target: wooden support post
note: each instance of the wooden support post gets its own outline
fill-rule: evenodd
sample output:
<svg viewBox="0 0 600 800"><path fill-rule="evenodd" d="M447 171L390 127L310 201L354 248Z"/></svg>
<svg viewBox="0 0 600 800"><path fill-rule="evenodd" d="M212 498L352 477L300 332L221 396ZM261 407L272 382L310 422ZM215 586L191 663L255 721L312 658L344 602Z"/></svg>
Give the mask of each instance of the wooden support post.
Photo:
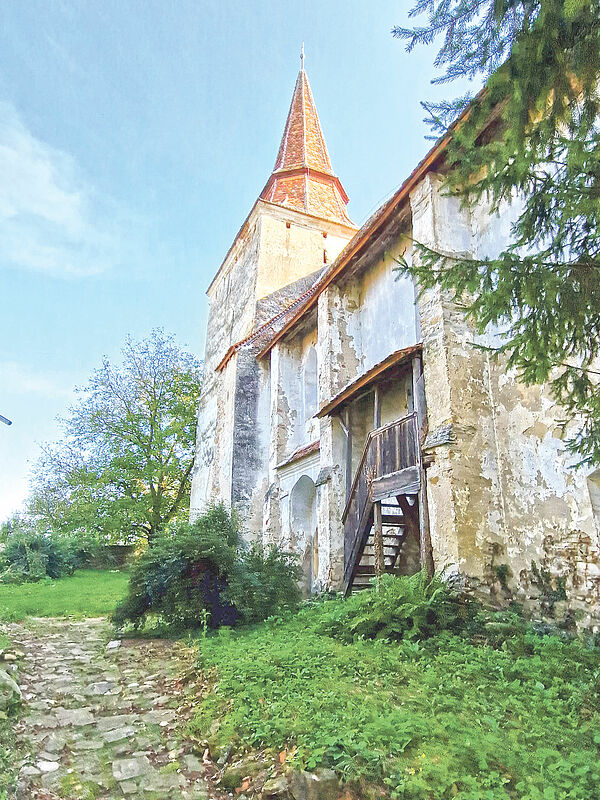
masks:
<svg viewBox="0 0 600 800"><path fill-rule="evenodd" d="M431 578L434 572L434 566L431 541L428 506L426 476L421 451L426 429L426 412L424 386L422 380L422 364L420 356L416 356L412 362L412 368L413 378L412 383L413 389L414 407L417 414L419 445L419 459L420 487L418 495L419 515L419 538L421 567L425 569L427 576Z"/></svg>
<svg viewBox="0 0 600 800"><path fill-rule="evenodd" d="M379 578L385 571L384 551L381 502L378 501L374 503L374 537L375 575Z"/></svg>
<svg viewBox="0 0 600 800"><path fill-rule="evenodd" d="M374 429L380 428L381 424L381 406L380 387L376 383L374 391L374 414L373 425Z"/></svg>
<svg viewBox="0 0 600 800"><path fill-rule="evenodd" d="M374 504L374 524L373 531L375 563L375 573L378 579L384 572L385 568L381 502L377 500ZM374 429L378 429L381 425L381 402L379 385L376 384L374 390L374 416L373 421ZM380 477L381 473L381 442L378 437L376 444L376 468L375 477Z"/></svg>
<svg viewBox="0 0 600 800"><path fill-rule="evenodd" d="M353 480L352 465L352 428L351 411L350 406L347 406L345 410L346 442L346 503L349 498Z"/></svg>

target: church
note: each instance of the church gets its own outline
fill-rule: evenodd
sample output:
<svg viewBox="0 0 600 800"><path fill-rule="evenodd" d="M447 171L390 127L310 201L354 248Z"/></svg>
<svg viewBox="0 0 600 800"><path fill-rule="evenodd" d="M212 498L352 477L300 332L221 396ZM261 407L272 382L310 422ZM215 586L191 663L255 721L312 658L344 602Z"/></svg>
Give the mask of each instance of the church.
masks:
<svg viewBox="0 0 600 800"><path fill-rule="evenodd" d="M208 288L210 306L191 500L191 519L214 501L237 509L246 538L296 553L302 566L304 595L326 590L349 592L365 587L375 574L443 571L467 589L504 603L512 599L587 626L600 622L600 473L573 469L559 421L562 414L545 387L523 385L504 363L476 345L493 343L494 332L479 337L456 306L438 289L419 294L411 279L397 276L398 258L412 259L412 240L448 254L496 255L506 244L517 209L507 206L497 215L482 203L468 209L442 191L448 135L440 140L392 195L359 230L347 214L348 197L332 166L306 71L301 65L274 168Z"/></svg>

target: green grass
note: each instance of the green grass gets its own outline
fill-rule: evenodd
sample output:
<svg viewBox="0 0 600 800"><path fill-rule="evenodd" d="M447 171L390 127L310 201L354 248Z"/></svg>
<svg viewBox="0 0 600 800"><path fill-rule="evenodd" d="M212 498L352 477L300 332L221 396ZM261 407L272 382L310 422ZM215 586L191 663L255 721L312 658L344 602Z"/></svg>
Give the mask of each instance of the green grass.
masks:
<svg viewBox="0 0 600 800"><path fill-rule="evenodd" d="M198 640L199 668L213 688L199 704L191 729L201 738L217 719L221 724L213 744L236 742L236 748L297 748L293 763L311 769L320 766L332 766L344 779L363 783L358 796L369 796L364 784L382 787L385 797L423 800L589 800L600 797L600 651L580 640L566 641L557 636L538 636L523 623L511 627L504 641L494 636L494 646L471 640L470 635L442 632L424 641L359 640L346 642L329 635L345 612L342 600L332 600L305 608L293 616L236 631L227 630Z"/></svg>
<svg viewBox="0 0 600 800"><path fill-rule="evenodd" d="M14 585L0 585L0 620L17 621L29 616L53 617L68 616L85 617L102 616L112 613L117 603L126 593L129 575L125 572L102 570L79 570L72 576L53 581L49 580L36 583L26 583Z"/></svg>

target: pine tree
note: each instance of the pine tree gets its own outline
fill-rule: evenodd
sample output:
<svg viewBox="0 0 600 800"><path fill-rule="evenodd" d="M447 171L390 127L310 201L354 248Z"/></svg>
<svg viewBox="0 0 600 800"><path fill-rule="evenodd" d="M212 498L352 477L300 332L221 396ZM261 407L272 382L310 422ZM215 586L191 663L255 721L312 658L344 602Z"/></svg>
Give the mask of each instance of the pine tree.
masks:
<svg viewBox="0 0 600 800"><path fill-rule="evenodd" d="M447 151L446 191L459 194L465 205L482 199L490 202L492 212L502 212L507 202L522 201L521 212L513 225L510 244L495 259L452 258L416 244L419 257L411 267L405 261L400 269L413 275L423 289L439 284L464 308L480 332L491 324L503 326L506 332L500 350L527 383L550 383L555 399L562 404L571 434L569 445L583 463L600 463L600 241L598 226L600 211L600 129L599 125L600 7L598 0L419 0L409 14L427 16L426 26L394 29L392 34L406 41L408 51L420 44L431 45L440 34L443 38L435 63L442 71L436 82L445 83L458 78L485 78L485 87L474 99L468 96L437 105L424 103L434 130L440 132L457 113Z"/></svg>

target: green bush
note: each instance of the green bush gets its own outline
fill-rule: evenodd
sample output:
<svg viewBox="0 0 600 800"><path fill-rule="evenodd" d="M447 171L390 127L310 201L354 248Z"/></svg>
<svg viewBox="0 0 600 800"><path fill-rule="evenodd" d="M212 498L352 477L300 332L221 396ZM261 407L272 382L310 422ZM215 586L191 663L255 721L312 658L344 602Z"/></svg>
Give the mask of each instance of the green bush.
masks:
<svg viewBox="0 0 600 800"><path fill-rule="evenodd" d="M77 534L62 535L60 539L69 552L76 569L110 569L117 566L117 560L113 554L109 546L98 540L97 536L91 534L79 533Z"/></svg>
<svg viewBox="0 0 600 800"><path fill-rule="evenodd" d="M3 583L18 583L30 581L38 581L47 577L55 579L72 574L77 566L77 560L68 542L57 536L41 534L31 530L23 529L18 529L7 539L0 557L0 576Z"/></svg>
<svg viewBox="0 0 600 800"><path fill-rule="evenodd" d="M421 572L409 577L398 577L383 575L372 591L361 592L350 597L342 604L333 605L321 624L321 631L343 642L350 642L356 638L397 640L404 639L425 639L444 630L456 630L463 626L469 615L465 600L457 593L451 590L439 575L430 580Z"/></svg>
<svg viewBox="0 0 600 800"><path fill-rule="evenodd" d="M299 586L300 572L296 557L288 553L278 551L274 548L265 549L255 544L247 550L238 550L236 561L228 577L227 597L236 608L244 623L257 623L285 609L297 606L301 598L301 594Z"/></svg>
<svg viewBox="0 0 600 800"><path fill-rule="evenodd" d="M149 614L156 614L161 621L178 628L205 626L213 628L234 624L239 620L250 622L262 620L284 607L298 601L297 571L289 556L255 548L245 550L240 547L236 520L221 505L212 507L192 524L181 524L166 534L159 536L132 566L128 596L118 605L112 620L118 629L130 622L135 628L143 627Z"/></svg>

